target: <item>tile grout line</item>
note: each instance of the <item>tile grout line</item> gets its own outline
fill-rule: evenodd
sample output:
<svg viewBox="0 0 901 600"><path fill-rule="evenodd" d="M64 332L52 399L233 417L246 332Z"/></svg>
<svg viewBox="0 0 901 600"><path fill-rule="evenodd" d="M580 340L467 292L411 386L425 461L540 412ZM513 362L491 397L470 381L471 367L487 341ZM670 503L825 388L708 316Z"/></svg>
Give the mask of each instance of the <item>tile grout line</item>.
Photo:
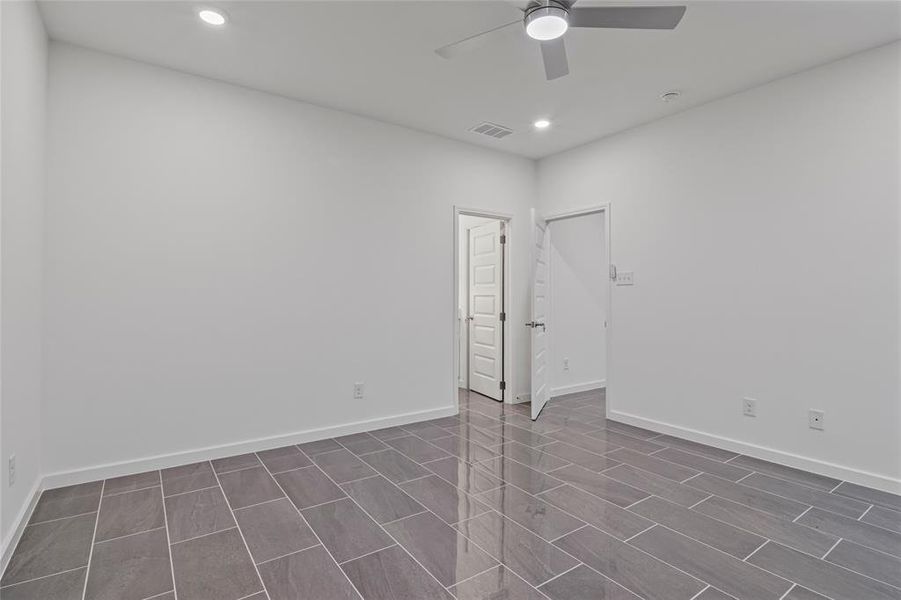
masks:
<svg viewBox="0 0 901 600"><path fill-rule="evenodd" d="M459 581L449 586L443 586L448 592L450 588L458 586L464 583L482 575L494 569L502 567L507 568L503 563L499 563L477 573ZM526 585L530 585L527 581Z"/></svg>
<svg viewBox="0 0 901 600"><path fill-rule="evenodd" d="M756 471L751 471L751 472L737 480L733 483L739 484L746 479L757 473ZM752 487L754 486L750 486L748 487Z"/></svg>
<svg viewBox="0 0 901 600"><path fill-rule="evenodd" d="M109 494L105 494L104 497L112 497L119 496L124 494L133 493L137 492L144 491L157 487L161 487L161 480L160 483L143 487L115 492Z"/></svg>
<svg viewBox="0 0 901 600"><path fill-rule="evenodd" d="M389 549L393 548L399 544L396 543L391 543L391 544L366 553L356 557L348 559L337 564L340 566L357 560L358 560ZM414 514L409 516L415 516Z"/></svg>
<svg viewBox="0 0 901 600"><path fill-rule="evenodd" d="M166 509L166 498L163 494L163 471L161 470L156 472L160 479L160 500L163 504L163 526L166 530L166 553L169 557L169 574L172 578L172 596L174 600L178 600L178 591L175 587L175 561L172 560L172 540L169 536L169 515Z"/></svg>
<svg viewBox="0 0 901 600"><path fill-rule="evenodd" d="M311 545L304 548L292 551L272 558L257 562L256 564L259 566L297 554L316 548L321 546L323 544L317 543Z"/></svg>
<svg viewBox="0 0 901 600"><path fill-rule="evenodd" d="M693 509L704 502L714 497L716 495L712 494L711 494L699 501L687 507L689 510Z"/></svg>
<svg viewBox="0 0 901 600"><path fill-rule="evenodd" d="M163 506L164 525L166 530L167 550L167 554L169 559L170 573L172 580L172 588L174 600L178 600L178 595L175 583L175 578L174 561L172 555L172 546L168 523L168 513L166 503L166 498L164 495L162 484L162 470L158 471L160 479L160 495Z"/></svg>
<svg viewBox="0 0 901 600"><path fill-rule="evenodd" d="M97 545L132 537L143 534L161 530L165 528L165 525L156 527L114 537L102 540L98 540L93 543Z"/></svg>
<svg viewBox="0 0 901 600"><path fill-rule="evenodd" d="M792 523L797 523L797 521L803 517L808 512L814 508L813 504L805 510L800 514L798 516L791 520Z"/></svg>
<svg viewBox="0 0 901 600"><path fill-rule="evenodd" d="M838 537L837 541L826 551L820 559L825 561L827 556L843 541L843 538L839 537Z"/></svg>
<svg viewBox="0 0 901 600"><path fill-rule="evenodd" d="M558 578L566 574L584 564L579 560L577 564L554 576L543 582L537 586L532 586L536 588L534 589L539 589L544 586Z"/></svg>
<svg viewBox="0 0 901 600"><path fill-rule="evenodd" d="M238 521L235 515L229 499L225 493L220 481L219 476L210 460L210 465L221 492L225 500L227 506L236 524L236 528L241 538L250 560L258 577L258 579L267 597L269 597L268 591L257 566L253 559L253 557L243 533L238 525L237 526ZM264 464L262 466L268 474L268 471ZM270 478L274 479L270 473Z"/></svg>
<svg viewBox="0 0 901 600"><path fill-rule="evenodd" d="M169 558L169 575L172 579L172 596L174 600L178 600L178 590L175 589L175 564L172 560L172 541L169 537L169 516L166 510L166 498L163 494L163 472L161 468L155 472L160 481L160 501L163 506L163 527L166 531L166 554ZM168 594L168 592L163 592L163 594Z"/></svg>
<svg viewBox="0 0 901 600"><path fill-rule="evenodd" d="M625 539L620 541L627 544L633 539L655 527L655 526L659 524L650 519L648 519L652 524L652 525Z"/></svg>
<svg viewBox="0 0 901 600"><path fill-rule="evenodd" d="M331 551L322 541L319 535L311 525L304 515L302 513L301 509L297 507L293 500L287 494L281 484L264 465L268 473L269 471L270 476L291 504L302 521L310 530L320 545L332 560L334 565L337 567L347 581L358 595L362 599L363 595L359 590L335 558ZM317 469L335 485L337 486L320 467L314 463L310 466ZM298 450L305 456L312 461L311 457L298 447ZM339 485L337 489L341 489Z"/></svg>
<svg viewBox="0 0 901 600"><path fill-rule="evenodd" d="M86 568L85 579L82 594L82 600L85 600L87 588L90 572L90 568L93 556L96 536L97 531L99 524L100 510L102 506L103 498L103 493L105 490L106 480L104 480L101 486L101 494L98 503L97 511L95 519L94 530L92 536L88 561Z"/></svg>
<svg viewBox="0 0 901 600"><path fill-rule="evenodd" d="M764 539L763 543L762 543L749 554L740 560L743 562L747 562L748 560L768 543L772 540L763 536L758 536Z"/></svg>
<svg viewBox="0 0 901 600"><path fill-rule="evenodd" d="M546 540L551 544L556 546L555 542L563 538L582 530L591 525L585 522L584 524L573 530L569 532L563 534L556 537L551 540Z"/></svg>
<svg viewBox="0 0 901 600"><path fill-rule="evenodd" d="M72 572L88 568L85 566L80 566L74 568L56 572L12 583L0 587L0 591L6 589L20 585L29 583Z"/></svg>
<svg viewBox="0 0 901 600"><path fill-rule="evenodd" d="M858 518L857 521L862 521L863 519L875 505L871 504Z"/></svg>
<svg viewBox="0 0 901 600"><path fill-rule="evenodd" d="M228 527L211 532L191 537L185 539L170 543L170 546L178 545L187 542L192 541L227 531L230 531L237 528L237 524L232 526Z"/></svg>
<svg viewBox="0 0 901 600"><path fill-rule="evenodd" d="M708 589L712 587L710 584L706 584L702 589L690 598L688 599L691 600L695 600L701 596Z"/></svg>
<svg viewBox="0 0 901 600"><path fill-rule="evenodd" d="M287 499L283 497L281 498L276 498L264 501L234 509L234 511L238 511L256 507L266 504L272 503L280 500Z"/></svg>
<svg viewBox="0 0 901 600"><path fill-rule="evenodd" d="M799 587L797 583L795 583L781 596L780 596L779 600L783 600L797 587Z"/></svg>
<svg viewBox="0 0 901 600"><path fill-rule="evenodd" d="M26 526L26 528L29 527L51 523L73 518L85 516L99 512L99 502L98 505L98 510L75 514L68 516L64 517L60 517L43 521L35 522L29 522Z"/></svg>
<svg viewBox="0 0 901 600"><path fill-rule="evenodd" d="M157 594L145 598L142 600L152 600L163 597L164 596L170 593L174 593L174 587L173 585L173 589L168 591Z"/></svg>
<svg viewBox="0 0 901 600"><path fill-rule="evenodd" d="M196 489L197 490L192 490L169 495L163 495L163 499L172 498L202 491L211 489L215 489L219 486L214 485L212 486L208 486Z"/></svg>

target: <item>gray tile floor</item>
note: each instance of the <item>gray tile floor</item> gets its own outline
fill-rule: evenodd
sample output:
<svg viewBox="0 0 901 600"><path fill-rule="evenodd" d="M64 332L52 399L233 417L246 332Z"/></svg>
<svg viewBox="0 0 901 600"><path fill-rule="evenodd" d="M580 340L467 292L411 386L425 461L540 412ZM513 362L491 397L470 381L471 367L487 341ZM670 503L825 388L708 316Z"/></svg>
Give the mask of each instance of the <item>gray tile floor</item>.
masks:
<svg viewBox="0 0 901 600"><path fill-rule="evenodd" d="M722 599L859 600L901 599L901 497L604 419L603 391L554 398L536 423L527 418L528 407L504 405L475 394L461 393L460 416L45 491L0 583L2 600L240 600L338 599L579 600L583 599L710 600Z"/></svg>

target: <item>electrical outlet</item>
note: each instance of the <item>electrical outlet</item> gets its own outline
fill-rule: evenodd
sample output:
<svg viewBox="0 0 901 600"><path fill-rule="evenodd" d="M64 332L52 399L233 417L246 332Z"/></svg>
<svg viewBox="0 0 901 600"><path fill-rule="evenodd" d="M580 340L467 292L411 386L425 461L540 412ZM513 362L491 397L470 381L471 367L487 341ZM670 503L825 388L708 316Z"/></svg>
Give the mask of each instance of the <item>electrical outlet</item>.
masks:
<svg viewBox="0 0 901 600"><path fill-rule="evenodd" d="M8 486L11 487L15 484L16 478L16 455L11 455L8 460Z"/></svg>
<svg viewBox="0 0 901 600"><path fill-rule="evenodd" d="M353 394L354 399L363 399L364 395L364 384L361 382L354 383Z"/></svg>
<svg viewBox="0 0 901 600"><path fill-rule="evenodd" d="M616 276L615 283L618 286L629 286L634 285L634 272L630 271L619 271Z"/></svg>
<svg viewBox="0 0 901 600"><path fill-rule="evenodd" d="M825 415L824 411L820 410L810 409L809 412L809 428L817 430L824 430L824 419Z"/></svg>
<svg viewBox="0 0 901 600"><path fill-rule="evenodd" d="M564 358L563 361L563 370L565 371L569 371L570 367L569 358Z"/></svg>
<svg viewBox="0 0 901 600"><path fill-rule="evenodd" d="M757 400L749 397L744 397L742 403L742 408L744 416L753 417L757 417Z"/></svg>

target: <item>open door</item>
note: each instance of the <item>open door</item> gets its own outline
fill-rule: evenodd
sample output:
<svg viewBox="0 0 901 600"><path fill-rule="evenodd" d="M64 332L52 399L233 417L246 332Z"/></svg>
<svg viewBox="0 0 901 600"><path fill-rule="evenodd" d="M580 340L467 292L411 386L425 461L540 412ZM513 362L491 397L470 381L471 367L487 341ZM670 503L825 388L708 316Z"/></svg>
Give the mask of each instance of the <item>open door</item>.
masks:
<svg viewBox="0 0 901 600"><path fill-rule="evenodd" d="M533 240L531 254L532 261L531 278L531 321L525 325L531 328L531 416L534 421L548 401L549 391L547 320L549 299L548 265L549 259L550 232L545 221L539 217L534 209L532 209L532 222Z"/></svg>
<svg viewBox="0 0 901 600"><path fill-rule="evenodd" d="M500 221L493 221L470 229L469 252L469 389L499 401L503 399L503 299L503 262L504 224Z"/></svg>

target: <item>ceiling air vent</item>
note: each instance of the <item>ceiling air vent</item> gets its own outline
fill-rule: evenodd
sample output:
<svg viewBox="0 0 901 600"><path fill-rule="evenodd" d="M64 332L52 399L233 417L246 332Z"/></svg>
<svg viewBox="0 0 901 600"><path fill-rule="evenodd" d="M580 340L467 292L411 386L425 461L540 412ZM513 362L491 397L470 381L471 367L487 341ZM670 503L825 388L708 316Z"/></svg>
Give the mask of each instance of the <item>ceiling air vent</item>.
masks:
<svg viewBox="0 0 901 600"><path fill-rule="evenodd" d="M501 139L513 133L512 129L503 126L488 122L483 122L470 129L468 131L498 139Z"/></svg>

